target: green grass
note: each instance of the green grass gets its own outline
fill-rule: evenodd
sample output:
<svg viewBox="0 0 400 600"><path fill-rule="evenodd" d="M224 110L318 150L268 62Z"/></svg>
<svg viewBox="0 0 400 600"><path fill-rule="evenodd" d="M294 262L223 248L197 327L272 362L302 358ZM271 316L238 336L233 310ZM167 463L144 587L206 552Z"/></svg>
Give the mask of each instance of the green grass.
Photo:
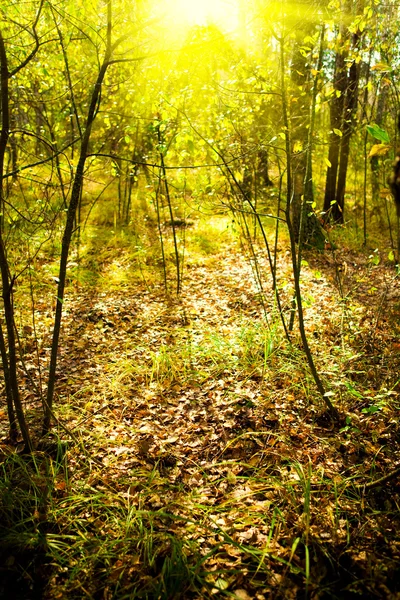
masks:
<svg viewBox="0 0 400 600"><path fill-rule="evenodd" d="M68 462L39 453L31 457L12 455L3 461L0 494L0 505L3 572L18 582L19 589L28 597L33 584L46 586L46 597L91 598L105 593L119 600L131 598L213 598L218 591L224 597L233 597L234 590L245 588L282 599L294 583L309 588L309 593L318 590L336 562L332 555L336 544L350 544L355 531L355 512L362 499L344 476L337 481L326 478L321 468L289 458L278 462L273 470L264 457L263 445L255 444L248 462L230 459L215 461L206 466L191 465L191 477L196 477L197 486L187 490L183 482L173 480L156 465L131 469L117 478L118 461L105 463L103 467L82 456L80 449L72 446L68 453ZM232 447L246 439L267 440L270 434L266 431L236 436L226 447ZM81 436L94 449L92 428L82 425ZM107 438L97 440L102 448Z"/></svg>
<svg viewBox="0 0 400 600"><path fill-rule="evenodd" d="M199 383L211 378L217 378L222 374L230 370L240 373L240 377L252 376L255 372L262 377L266 370L272 355L280 343L278 332L267 330L263 324L254 325L249 322L241 325L238 329L232 328L232 333L224 335L214 331L191 332L183 330L178 332L172 343L161 345L158 351L150 353L150 358L148 362L149 376L149 383L155 383L159 386L164 388L177 383L182 385L188 382Z"/></svg>

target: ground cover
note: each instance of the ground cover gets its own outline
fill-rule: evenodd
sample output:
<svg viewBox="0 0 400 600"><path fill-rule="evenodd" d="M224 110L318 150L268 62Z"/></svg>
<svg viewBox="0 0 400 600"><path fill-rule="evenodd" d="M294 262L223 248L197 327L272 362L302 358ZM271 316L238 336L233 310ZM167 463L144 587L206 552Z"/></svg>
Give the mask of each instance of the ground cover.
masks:
<svg viewBox="0 0 400 600"><path fill-rule="evenodd" d="M131 255L112 254L100 266L95 283L72 281L65 304L56 409L57 426L47 448L41 447L29 461L2 443L1 515L3 524L0 595L7 598L12 585L14 598L239 598L400 598L399 479L393 478L371 489L363 487L396 467L400 438L398 418L398 314L400 291L393 265L376 259L377 253L356 253L348 249L305 255L302 280L307 330L318 368L343 418L332 424L316 391L296 333L290 345L282 333L268 275L264 275L265 309L260 304L260 287L253 281L254 264L231 239L223 247L193 258L188 253L181 296L166 295L161 284L129 275ZM29 373L37 375L42 358L45 363L50 330L44 306L37 306L40 349L33 343L31 330L24 331L25 399L33 429L41 416L30 386ZM290 311L292 291L289 254L283 245L278 254L278 276L285 312ZM257 249L257 265L267 274L265 256ZM2 439L6 438L6 414L1 412Z"/></svg>

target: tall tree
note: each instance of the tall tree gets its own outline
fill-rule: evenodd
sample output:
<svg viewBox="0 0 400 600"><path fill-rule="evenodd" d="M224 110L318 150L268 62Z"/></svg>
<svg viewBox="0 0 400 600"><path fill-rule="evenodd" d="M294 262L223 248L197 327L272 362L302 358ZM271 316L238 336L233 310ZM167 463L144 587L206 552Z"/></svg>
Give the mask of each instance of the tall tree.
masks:
<svg viewBox="0 0 400 600"><path fill-rule="evenodd" d="M51 419L56 377L56 371L61 323L69 253L73 233L76 214L82 191L85 167L93 125L99 106L103 82L108 68L112 60L112 54L115 47L112 43L112 0L107 0L106 4L107 8L104 56L95 82L93 86L85 124L80 145L79 156L68 206L66 220L62 242L58 281L56 311L55 316L48 381L48 386L44 412L43 429L44 434L49 431Z"/></svg>
<svg viewBox="0 0 400 600"><path fill-rule="evenodd" d="M360 50L360 44L365 25L359 14L363 7L363 0L352 2L352 0L346 0L340 3L341 19L337 30L336 43L336 51L333 82L333 94L330 103L330 126L331 124L328 159L329 165L327 171L324 201L325 220L331 219L338 223L343 223L344 218L345 191L350 148L350 140L355 127L361 55ZM346 23L349 16L355 13L355 18L349 27Z"/></svg>
<svg viewBox="0 0 400 600"><path fill-rule="evenodd" d="M313 144L313 135L310 135L315 119L316 98L320 73L322 66L323 40L324 24L318 28L317 14L306 20L296 30L296 43L293 49L291 66L292 98L291 121L293 190L291 203L292 221L296 239L301 239L306 243L312 245L323 246L324 240L320 225L312 208L314 204L314 188L312 164Z"/></svg>
<svg viewBox="0 0 400 600"><path fill-rule="evenodd" d="M1 212L0 231L0 271L1 277L3 306L7 335L6 341L1 328L0 335L0 345L3 367L10 424L10 436L15 439L16 427L14 410L26 449L30 451L33 447L29 428L26 421L19 388L17 370L17 360L13 292L16 275L11 273L4 234L5 196L5 184L4 161L10 133L10 109L9 82L33 60L40 47L37 29L43 6L42 0L29 27L13 20L14 27L20 32L27 32L30 39L31 50L16 65L10 69L5 40L0 30L0 92L1 114L0 149L0 208Z"/></svg>

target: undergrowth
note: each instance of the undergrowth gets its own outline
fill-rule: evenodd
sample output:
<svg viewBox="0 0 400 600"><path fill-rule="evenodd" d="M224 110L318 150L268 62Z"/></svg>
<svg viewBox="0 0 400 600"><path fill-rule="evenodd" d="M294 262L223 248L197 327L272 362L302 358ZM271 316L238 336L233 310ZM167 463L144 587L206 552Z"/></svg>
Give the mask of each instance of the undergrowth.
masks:
<svg viewBox="0 0 400 600"><path fill-rule="evenodd" d="M372 320L378 294L366 294L371 303L361 304L364 287L379 289L380 279L387 280L386 265L360 262L339 272L347 291L346 302L339 292L337 263L311 253L303 269L303 286L307 287L306 325L316 362L343 418L336 425L326 416L306 364L301 344L295 332L289 343L282 330L273 298L267 302L267 320L259 302L260 289L251 282L251 266L240 258L237 243L203 243L204 227L194 224L187 227L184 290L180 298L164 294L157 248L150 256L135 232L120 230L106 236L87 235L71 268L61 353L55 433L29 457L10 450L6 444L1 445L0 512L0 597L29 598L179 599L234 598L238 600L280 598L391 598L399 594L400 549L398 539L400 489L396 478L368 491L363 485L389 471L398 454L398 362L394 353L398 324L390 310ZM48 343L50 317L40 303L36 309L36 332L20 327L24 355L33 372ZM279 283L287 316L291 308L291 278L280 258ZM30 423L37 424L40 399L29 395L29 378L24 379ZM222 218L215 225L216 230L230 232ZM167 268L172 283L175 266L172 259ZM51 263L39 266L43 273L52 273ZM352 273L360 280L351 288Z"/></svg>

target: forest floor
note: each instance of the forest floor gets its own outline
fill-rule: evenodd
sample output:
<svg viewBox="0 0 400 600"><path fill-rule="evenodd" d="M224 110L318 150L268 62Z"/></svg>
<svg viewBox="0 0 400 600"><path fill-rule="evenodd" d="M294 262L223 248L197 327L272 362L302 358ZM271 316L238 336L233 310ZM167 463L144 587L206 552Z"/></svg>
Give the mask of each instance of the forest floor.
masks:
<svg viewBox="0 0 400 600"><path fill-rule="evenodd" d="M307 332L317 367L342 418L338 424L330 420L309 372L295 324L291 344L283 334L270 282L266 275L264 310L260 304L260 290L253 278L254 265L231 243L217 253L186 263L181 296L165 295L164 287L126 278L118 282L114 273L130 270L123 253L104 263L96 286L71 286L65 305L56 404L58 450L50 462L38 451L35 465L12 462L5 441L1 446L4 479L15 484L23 468L31 483L15 487L13 510L7 508L2 487L2 511L11 526L25 493L37 498L1 559L0 597L6 597L11 584L16 598L161 598L234 598L241 600L320 598L400 598L400 476L370 490L362 487L398 467L399 445L400 286L392 263L346 249L305 256L302 283ZM37 305L36 344L33 330L26 328L23 340L25 351L24 396L33 430L39 430L40 413L30 382L30 375L41 381L40 364L46 364L50 335L51 312L45 302ZM278 254L279 287L286 316L290 312L292 281L288 251L284 247ZM0 415L1 438L7 435L6 413ZM268 273L261 249L257 260L261 272ZM52 488L45 483L51 464Z"/></svg>

